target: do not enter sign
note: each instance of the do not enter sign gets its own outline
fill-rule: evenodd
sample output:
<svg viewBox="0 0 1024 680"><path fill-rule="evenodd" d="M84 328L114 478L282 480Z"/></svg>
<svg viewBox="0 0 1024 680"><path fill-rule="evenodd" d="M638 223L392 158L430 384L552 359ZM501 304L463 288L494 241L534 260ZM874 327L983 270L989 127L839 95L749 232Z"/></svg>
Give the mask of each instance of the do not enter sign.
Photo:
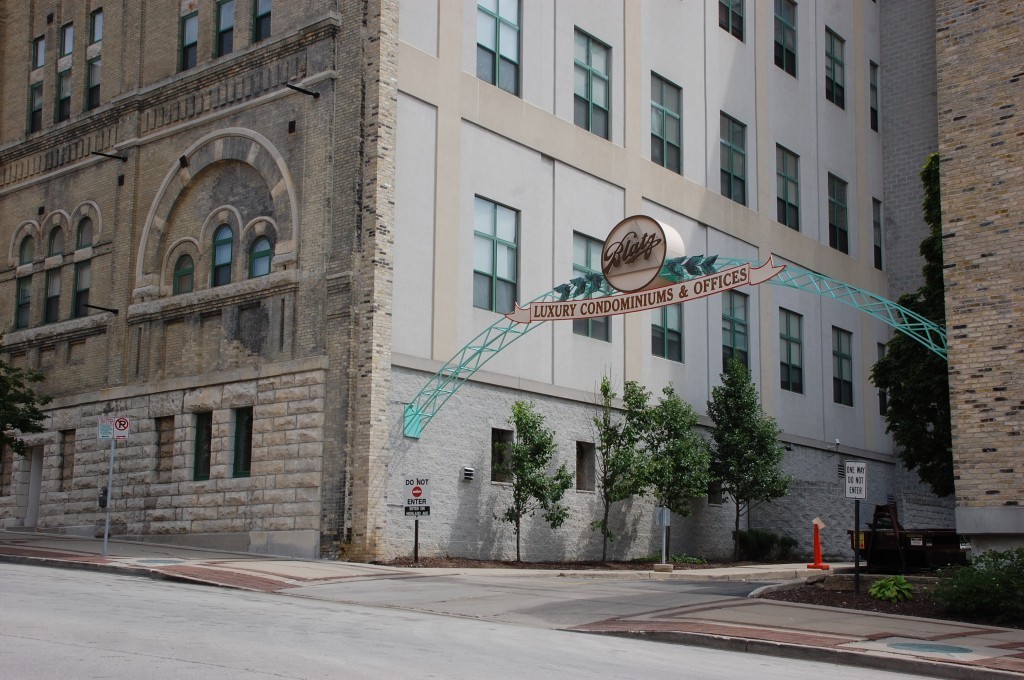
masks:
<svg viewBox="0 0 1024 680"><path fill-rule="evenodd" d="M429 476L407 476L404 481L405 495L404 512L405 516L417 519L422 519L430 517L430 497Z"/></svg>

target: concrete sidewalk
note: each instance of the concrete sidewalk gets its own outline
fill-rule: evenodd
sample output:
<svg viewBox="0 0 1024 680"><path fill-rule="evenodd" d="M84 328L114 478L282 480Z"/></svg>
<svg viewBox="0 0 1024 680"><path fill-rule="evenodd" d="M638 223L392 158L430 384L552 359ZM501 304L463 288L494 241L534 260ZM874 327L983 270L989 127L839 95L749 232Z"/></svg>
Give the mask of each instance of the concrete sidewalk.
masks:
<svg viewBox="0 0 1024 680"><path fill-rule="evenodd" d="M724 598L716 602L644 612L633 616L596 620L570 629L582 632L645 637L672 642L814 660L947 678L1024 678L1024 630L889 615L757 599ZM344 582L353 579L398 579L465 575L486 576L699 580L781 582L804 579L817 573L802 564L749 566L656 573L649 571L578 571L564 570L403 568L342 562L297 560L290 558L222 552L120 540L109 542L108 556L102 556L102 540L25 532L0 532L0 561L97 570L281 594L303 586Z"/></svg>

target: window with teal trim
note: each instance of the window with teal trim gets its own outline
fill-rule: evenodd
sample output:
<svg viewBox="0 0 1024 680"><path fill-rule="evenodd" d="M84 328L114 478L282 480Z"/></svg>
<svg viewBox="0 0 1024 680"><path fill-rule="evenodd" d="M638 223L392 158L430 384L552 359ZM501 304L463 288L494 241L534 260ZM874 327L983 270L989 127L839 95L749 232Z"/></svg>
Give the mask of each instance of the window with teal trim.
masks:
<svg viewBox="0 0 1024 680"><path fill-rule="evenodd" d="M722 293L722 330L723 370L730 359L735 359L748 368L748 295L732 290Z"/></svg>
<svg viewBox="0 0 1024 680"><path fill-rule="evenodd" d="M796 55L797 51L796 30L796 16L797 6L793 0L775 0L774 43L774 61L776 65L792 76L796 77Z"/></svg>
<svg viewBox="0 0 1024 680"><path fill-rule="evenodd" d="M746 126L726 114L720 113L720 164L721 194L742 205L746 205L746 169L745 138Z"/></svg>
<svg viewBox="0 0 1024 680"><path fill-rule="evenodd" d="M609 139L610 105L610 48L597 40L577 29L574 36L574 120L575 124L605 139Z"/></svg>
<svg viewBox="0 0 1024 680"><path fill-rule="evenodd" d="M273 252L270 242L266 237L260 237L254 243L250 251L249 266L249 277L254 278L268 275L271 270L271 264Z"/></svg>
<svg viewBox="0 0 1024 680"><path fill-rule="evenodd" d="M475 307L504 314L512 312L517 296L517 241L519 212L477 196L474 203L474 260L473 303Z"/></svg>
<svg viewBox="0 0 1024 680"><path fill-rule="evenodd" d="M829 246L844 253L849 253L849 235L847 197L847 183L829 173L828 178L829 239Z"/></svg>
<svg viewBox="0 0 1024 680"><path fill-rule="evenodd" d="M832 327L833 386L833 399L835 403L849 406L853 406L853 372L852 333L837 327Z"/></svg>
<svg viewBox="0 0 1024 680"><path fill-rule="evenodd" d="M777 146L777 221L797 231L800 230L799 192L799 157L787 149L781 146Z"/></svg>
<svg viewBox="0 0 1024 680"><path fill-rule="evenodd" d="M655 74L651 73L651 160L655 163L681 174L681 143L682 131L681 108L681 88Z"/></svg>
<svg viewBox="0 0 1024 680"><path fill-rule="evenodd" d="M186 254L179 257L175 264L173 276L173 294L180 294L189 293L194 290L194 262L192 257Z"/></svg>
<svg viewBox="0 0 1024 680"><path fill-rule="evenodd" d="M872 199L873 246L874 262L874 267L879 270L883 270L883 237L882 216L881 214L882 206L881 202L876 199Z"/></svg>
<svg viewBox="0 0 1024 680"><path fill-rule="evenodd" d="M573 233L573 278L581 277L590 274L601 274L601 263L602 241L578 233ZM611 317L599 317L595 318L573 320L573 330L575 334L610 342L610 333Z"/></svg>
<svg viewBox="0 0 1024 680"><path fill-rule="evenodd" d="M719 0L719 24L722 29L730 33L738 39L744 41L744 0Z"/></svg>
<svg viewBox="0 0 1024 680"><path fill-rule="evenodd" d="M652 355L683 363L684 358L683 347L683 306L680 302L660 308L652 310L651 333Z"/></svg>
<svg viewBox="0 0 1024 680"><path fill-rule="evenodd" d="M230 227L226 225L220 225L214 235L213 268L211 286L216 287L230 283L231 277L233 242L233 233Z"/></svg>
<svg viewBox="0 0 1024 680"><path fill-rule="evenodd" d="M803 375L802 366L803 362L802 349L802 316L792 311L780 308L780 373L781 389L796 393L803 394Z"/></svg>
<svg viewBox="0 0 1024 680"><path fill-rule="evenodd" d="M826 99L841 108L845 108L845 76L844 53L845 41L830 29L826 28Z"/></svg>
<svg viewBox="0 0 1024 680"><path fill-rule="evenodd" d="M514 95L519 95L520 63L520 53L519 0L479 0L477 7L477 77Z"/></svg>

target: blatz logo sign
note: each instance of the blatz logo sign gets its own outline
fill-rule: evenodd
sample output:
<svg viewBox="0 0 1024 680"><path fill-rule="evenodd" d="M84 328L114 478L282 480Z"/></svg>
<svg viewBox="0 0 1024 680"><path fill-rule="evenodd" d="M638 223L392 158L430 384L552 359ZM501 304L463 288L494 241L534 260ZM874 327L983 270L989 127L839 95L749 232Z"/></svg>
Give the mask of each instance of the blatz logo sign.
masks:
<svg viewBox="0 0 1024 680"><path fill-rule="evenodd" d="M676 282L660 277L661 270L665 260L681 257L685 254L682 240L677 231L647 216L634 216L621 221L610 233L603 246L602 255L603 272L608 283L622 294L576 300L552 302L534 302L525 307L518 306L506 317L515 323L600 317L648 310L701 298L745 285L760 285L785 270L785 265L777 266L771 257L764 265L754 267L748 263L703 276Z"/></svg>

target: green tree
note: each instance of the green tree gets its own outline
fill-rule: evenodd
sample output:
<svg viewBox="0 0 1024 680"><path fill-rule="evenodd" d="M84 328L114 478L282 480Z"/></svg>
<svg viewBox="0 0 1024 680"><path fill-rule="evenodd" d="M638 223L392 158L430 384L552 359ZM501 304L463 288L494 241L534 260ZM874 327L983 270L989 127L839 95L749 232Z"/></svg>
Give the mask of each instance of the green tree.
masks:
<svg viewBox="0 0 1024 680"><path fill-rule="evenodd" d="M711 470L712 479L721 484L722 492L730 497L735 505L734 546L734 559L739 559L739 528L741 514L754 504L785 496L792 478L782 473L781 466L784 451L778 440L780 431L773 419L762 412L758 399L757 392L747 368L732 358L721 375L722 384L712 390L712 398L708 403L708 414L713 423Z"/></svg>
<svg viewBox="0 0 1024 680"><path fill-rule="evenodd" d="M899 457L908 470L916 470L919 477L937 496L948 496L954 492L954 483L947 362L907 335L898 332L887 344L885 356L874 365L871 374L872 382L887 395L886 428L900 448ZM918 313L939 325L945 325L945 320L940 191L940 165L938 153L929 157L920 175L924 191L922 207L924 220L930 231L919 247L925 262L923 269L924 284L916 291L899 297L899 304Z"/></svg>
<svg viewBox="0 0 1024 680"><path fill-rule="evenodd" d="M29 384L44 381L44 375L37 370L17 368L0 359L0 447L7 446L20 455L26 455L26 445L19 435L42 432L44 416L41 408L51 401L50 397L37 394Z"/></svg>
<svg viewBox="0 0 1024 680"><path fill-rule="evenodd" d="M591 528L600 531L602 535L602 560L607 560L608 541L615 541L609 522L611 505L637 495L642 495L646 486L646 476L645 471L647 459L643 449L644 436L649 426L648 392L635 381L625 382L623 397L624 412L621 418L613 417L612 402L617 396L608 377L604 375L600 387L602 414L594 419L598 441L597 448L598 458L596 462L598 490L602 503L602 518L591 523Z"/></svg>
<svg viewBox="0 0 1024 680"><path fill-rule="evenodd" d="M650 492L660 506L668 508L674 513L681 516L688 516L691 510L689 500L706 496L711 479L710 474L711 453L708 441L697 432L698 415L690 405L678 397L671 385L663 388L663 395L658 404L651 409L650 426L645 435L648 456L647 479Z"/></svg>
<svg viewBox="0 0 1024 680"><path fill-rule="evenodd" d="M544 426L544 419L536 410L532 402L516 401L513 405L509 423L514 427L515 437L513 443L504 445L501 470L511 483L511 498L507 508L495 518L512 524L516 539L516 562L521 561L521 525L523 517L532 517L537 511L542 510L544 520L554 529L560 527L568 515L568 507L559 502L573 483L573 477L563 463L552 476L546 472L556 451L553 433Z"/></svg>

